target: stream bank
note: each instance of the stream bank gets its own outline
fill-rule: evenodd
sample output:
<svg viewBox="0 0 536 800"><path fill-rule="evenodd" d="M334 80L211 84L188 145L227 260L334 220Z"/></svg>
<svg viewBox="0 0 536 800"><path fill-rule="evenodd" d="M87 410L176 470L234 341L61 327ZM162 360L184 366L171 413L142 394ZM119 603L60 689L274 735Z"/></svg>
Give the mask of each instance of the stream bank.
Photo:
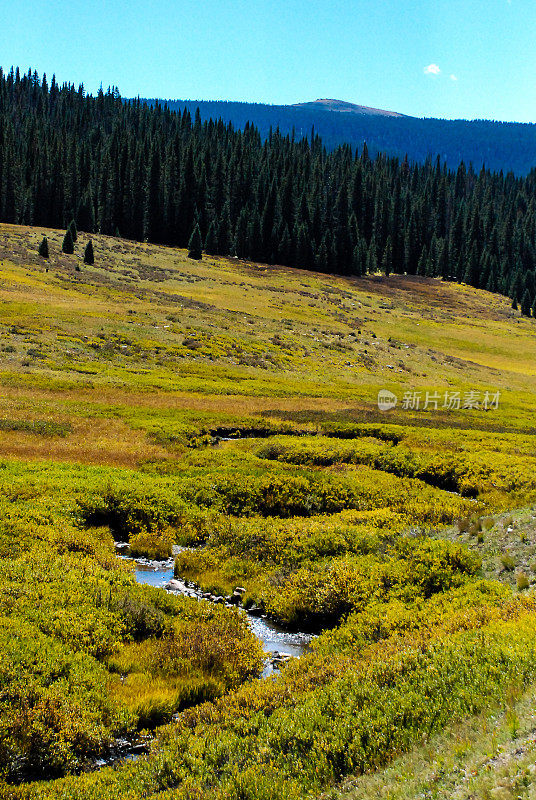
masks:
<svg viewBox="0 0 536 800"><path fill-rule="evenodd" d="M255 609L245 610L252 633L261 641L266 657L261 677L266 678L278 670L280 666L291 658L298 658L307 652L314 635L306 632L291 632L284 629ZM202 601L218 603L231 607L239 605L240 593L235 592L231 602L223 596L216 596L208 592L204 592L193 582L174 578L174 557L162 561L143 558L134 558L130 556L128 542L116 542L116 550L118 557L135 562L135 578L138 583L151 585L169 592L186 596ZM174 548L175 555L183 548Z"/></svg>

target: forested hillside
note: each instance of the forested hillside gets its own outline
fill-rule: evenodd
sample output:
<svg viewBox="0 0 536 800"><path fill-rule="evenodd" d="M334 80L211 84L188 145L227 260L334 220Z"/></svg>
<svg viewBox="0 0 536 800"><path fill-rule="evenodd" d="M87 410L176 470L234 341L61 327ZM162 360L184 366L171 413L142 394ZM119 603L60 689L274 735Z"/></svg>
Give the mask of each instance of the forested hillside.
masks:
<svg viewBox="0 0 536 800"><path fill-rule="evenodd" d="M0 76L0 221L61 228L74 217L79 229L183 247L189 244L195 255L201 244L207 253L356 276L377 271L439 276L508 295L530 316L536 296L535 271L536 259L535 170L525 178L468 169L462 164L453 172L439 161L416 164L383 155L371 159L366 145L358 152L346 144L329 153L318 136L296 140L274 131L264 143L258 129L246 124L242 132L220 121L201 121L201 117L135 102L123 102L117 90L86 97L82 88L40 80L36 73L21 77L18 72Z"/></svg>
<svg viewBox="0 0 536 800"><path fill-rule="evenodd" d="M536 124L482 120L419 118L403 115L360 115L343 113L320 107L314 103L293 105L271 105L244 102L150 99L149 104L166 102L169 109L183 111L186 107L193 116L198 106L202 120L221 118L242 130L248 121L257 127L263 139L268 137L271 129L279 128L282 133L291 134L294 129L297 138L310 135L313 125L328 150L332 150L344 142L360 148L366 140L371 155L383 152L403 158L407 153L410 160L424 162L429 156L434 159L438 155L454 170L462 160L479 170L484 165L493 170L511 171L518 175L526 175L536 165Z"/></svg>

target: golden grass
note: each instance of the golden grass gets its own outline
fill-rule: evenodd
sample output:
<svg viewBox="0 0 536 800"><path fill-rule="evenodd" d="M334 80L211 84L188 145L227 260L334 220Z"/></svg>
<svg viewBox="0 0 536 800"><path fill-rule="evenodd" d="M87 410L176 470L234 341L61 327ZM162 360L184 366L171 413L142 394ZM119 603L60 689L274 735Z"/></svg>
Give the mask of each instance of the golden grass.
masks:
<svg viewBox="0 0 536 800"><path fill-rule="evenodd" d="M28 460L50 460L122 467L134 467L143 460L167 458L168 454L165 449L149 442L143 432L129 428L123 421L111 419L93 419L79 422L73 426L73 432L65 438L45 437L34 434L16 431L0 432L0 456Z"/></svg>
<svg viewBox="0 0 536 800"><path fill-rule="evenodd" d="M536 340L534 323L512 311L507 299L465 286L411 276L347 278L211 257L198 262L188 259L185 251L94 235L95 266L83 266L81 256L88 236L81 232L74 257L60 253L63 232L2 224L0 234L0 415L75 421L75 431L63 441L32 441L27 434L14 433L0 437L0 451L7 455L123 465L165 456L132 421L137 412L154 416L188 412L210 415L304 414L314 420L332 418L434 426L532 431L536 380ZM405 390L501 390L499 412L414 412L398 408L384 415L376 409L377 392L386 386L401 396ZM43 232L49 237L51 257L46 264L36 253ZM201 342L191 349L185 341Z"/></svg>

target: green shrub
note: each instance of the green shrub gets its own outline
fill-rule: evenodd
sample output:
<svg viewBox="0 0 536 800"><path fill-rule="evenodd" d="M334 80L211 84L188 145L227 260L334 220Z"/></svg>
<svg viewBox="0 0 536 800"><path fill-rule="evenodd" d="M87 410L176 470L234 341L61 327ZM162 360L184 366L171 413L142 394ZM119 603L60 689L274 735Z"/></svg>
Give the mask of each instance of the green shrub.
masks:
<svg viewBox="0 0 536 800"><path fill-rule="evenodd" d="M516 563L515 559L508 553L501 554L500 560L504 570L509 571L513 571L515 567Z"/></svg>
<svg viewBox="0 0 536 800"><path fill-rule="evenodd" d="M170 526L179 527L185 516L185 509L178 499L150 493L140 494L124 489L109 489L102 494L78 501L82 517L86 525L97 526L108 525L112 531L114 535L127 539L132 535L144 534L148 532L159 531Z"/></svg>
<svg viewBox="0 0 536 800"><path fill-rule="evenodd" d="M516 580L517 587L518 591L522 591L526 589L530 586L530 581L526 573L522 571L517 573Z"/></svg>

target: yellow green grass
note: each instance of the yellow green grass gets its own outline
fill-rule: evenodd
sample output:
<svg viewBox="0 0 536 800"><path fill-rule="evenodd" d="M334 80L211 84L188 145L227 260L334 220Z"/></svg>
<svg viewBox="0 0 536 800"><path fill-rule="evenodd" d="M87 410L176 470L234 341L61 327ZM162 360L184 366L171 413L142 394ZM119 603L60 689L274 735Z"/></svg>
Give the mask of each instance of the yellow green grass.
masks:
<svg viewBox="0 0 536 800"><path fill-rule="evenodd" d="M409 749L417 761L429 751L411 749L465 718L502 707L509 692L530 693L536 676L535 612L531 586L536 580L535 322L518 316L503 297L437 280L399 276L350 279L212 257L192 262L183 251L94 235L95 265L81 263L87 236L81 232L74 257L60 253L63 232L0 225L0 605L6 622L0 631L0 688L5 710L0 716L0 797L16 798L162 797L231 800L318 797L351 774L379 771L395 793L400 788L386 765ZM320 632L312 652L271 682L257 682L262 656L241 613L135 586L131 566L114 558L113 535L151 556L170 556L173 543L191 547L176 558L175 573L224 595L243 585L245 605L256 604L286 626ZM177 721L161 729L149 757L94 775L75 775L120 736L167 723L178 713ZM498 409L442 409L445 392L499 394ZM376 395L385 388L399 396L396 408L380 412ZM405 392L421 393L421 409L402 407ZM51 255L47 262L37 255L37 245L46 232ZM439 394L439 409L422 409L426 394ZM372 776L344 792L373 791Z"/></svg>

